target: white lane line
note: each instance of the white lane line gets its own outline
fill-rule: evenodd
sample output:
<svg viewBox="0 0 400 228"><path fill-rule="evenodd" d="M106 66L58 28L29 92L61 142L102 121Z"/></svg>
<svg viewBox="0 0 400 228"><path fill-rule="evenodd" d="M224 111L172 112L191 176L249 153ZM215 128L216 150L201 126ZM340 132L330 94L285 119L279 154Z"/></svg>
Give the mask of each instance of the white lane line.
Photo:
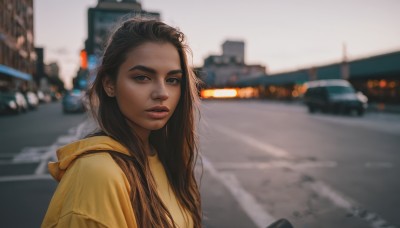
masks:
<svg viewBox="0 0 400 228"><path fill-rule="evenodd" d="M217 130L226 135L241 141L241 142L245 143L250 146L254 147L268 154L278 158L284 158L286 159L291 158L291 155L286 151L285 150L272 145L264 142L261 142L253 138L252 138L245 134L243 134L232 129L230 129L220 125L213 125L213 129Z"/></svg>
<svg viewBox="0 0 400 228"><path fill-rule="evenodd" d="M58 138L54 144L50 146L48 150L41 154L40 161L41 159L41 161L35 172L36 175L44 175L47 169L48 160L56 158L56 151L60 145L64 145L78 139L82 136L84 130L87 124L87 120L78 125L76 132L74 132L74 135L63 135L59 137Z"/></svg>
<svg viewBox="0 0 400 228"><path fill-rule="evenodd" d="M0 159L10 159L14 157L15 155L15 153L0 153Z"/></svg>
<svg viewBox="0 0 400 228"><path fill-rule="evenodd" d="M368 117L360 118L350 118L342 116L317 115L313 115L312 118L336 124L340 124L346 126L358 127L385 132L387 133L398 134L400 133L400 125L397 121L398 117L397 119L383 121L379 119L375 118L366 118Z"/></svg>
<svg viewBox="0 0 400 228"><path fill-rule="evenodd" d="M78 140L78 138L74 135L70 136L72 135L64 135L66 136L62 136L58 137L55 144L60 145L64 145L76 140Z"/></svg>
<svg viewBox="0 0 400 228"><path fill-rule="evenodd" d="M243 169L241 170L252 169L263 169L280 168L282 167L294 169L315 168L336 168L338 164L334 161L314 161L316 162L308 161L304 162L298 161L272 161L268 162L215 162L214 165L217 169L229 169L236 170Z"/></svg>
<svg viewBox="0 0 400 228"><path fill-rule="evenodd" d="M319 195L328 199L336 206L345 210L351 213L351 215L365 220L369 223L371 227L376 228L397 228L394 226L389 226L387 221L386 221L380 216L376 213L369 211L363 210L358 207L354 206L358 204L353 201L353 200L341 194L334 190L330 187L322 182L318 181L307 182L306 186L312 190Z"/></svg>
<svg viewBox="0 0 400 228"><path fill-rule="evenodd" d="M373 212L369 212L366 214L370 214L369 218L373 217L375 219L367 219L364 217L365 213L365 210L361 210L356 206L355 201L339 193L320 181L313 181L308 183L309 188L324 197L330 200L338 207L346 210L358 217L367 221L371 227L376 228L385 228L389 227L387 222L381 217L377 214ZM233 138L255 148L262 150L269 154L279 158L287 158L291 157L289 153L280 148L258 141L248 136L222 126L218 125L214 125L215 129L220 131ZM256 224L260 224L258 220L254 220ZM223 183L224 179L219 177ZM249 211L248 213L253 213L253 211ZM395 228L394 226L390 226L390 228ZM210 161L207 163L211 165ZM364 212L364 213L360 213L359 211ZM228 189L232 191L229 187ZM265 228L265 222L264 225Z"/></svg>
<svg viewBox="0 0 400 228"><path fill-rule="evenodd" d="M21 152L13 158L13 161L17 162L20 161L40 161L40 156L43 152L48 150L49 148L49 146L44 146L40 147L27 147L23 148Z"/></svg>
<svg viewBox="0 0 400 228"><path fill-rule="evenodd" d="M8 161L0 161L0 166L5 165L14 165L23 164L38 163L38 161L34 160L28 160L16 161L10 160Z"/></svg>
<svg viewBox="0 0 400 228"><path fill-rule="evenodd" d="M57 160L56 151L59 147L66 144L78 139L82 137L89 123L87 120L77 126L70 129L67 135L61 135L53 144L49 146L39 147L29 147L22 149L21 153L17 155L10 161L0 161L0 165L16 164L31 163L39 162L39 164L35 171L33 175L28 175L6 176L0 177L0 182L21 181L31 180L46 179L53 179L49 174L45 174L47 169L47 165L50 160Z"/></svg>
<svg viewBox="0 0 400 228"><path fill-rule="evenodd" d="M51 175L47 174L43 174L45 175L26 175L8 176L4 176L0 177L0 182L8 182L23 181L38 180L42 180L53 179Z"/></svg>
<svg viewBox="0 0 400 228"><path fill-rule="evenodd" d="M74 135L78 138L81 138L83 135L85 128L90 123L87 121L85 121L81 123L77 128L76 134Z"/></svg>
<svg viewBox="0 0 400 228"><path fill-rule="evenodd" d="M209 172L212 177L216 179L224 185L230 192L245 212L251 219L255 223L257 227L261 228L265 228L269 224L273 223L276 219L271 215L264 210L263 208L250 193L245 190L237 179L236 176L228 172L224 172L222 173L217 170L208 159L202 156L203 164L205 169Z"/></svg>
<svg viewBox="0 0 400 228"><path fill-rule="evenodd" d="M394 165L392 163L388 162L367 162L363 165L367 168L393 168Z"/></svg>
<svg viewBox="0 0 400 228"><path fill-rule="evenodd" d="M55 144L51 146L50 147L46 152L41 155L41 161L39 165L38 166L35 171L35 175L41 175L45 174L45 173L47 169L47 165L50 158L54 156L52 155L55 154L58 147L58 146L59 145Z"/></svg>

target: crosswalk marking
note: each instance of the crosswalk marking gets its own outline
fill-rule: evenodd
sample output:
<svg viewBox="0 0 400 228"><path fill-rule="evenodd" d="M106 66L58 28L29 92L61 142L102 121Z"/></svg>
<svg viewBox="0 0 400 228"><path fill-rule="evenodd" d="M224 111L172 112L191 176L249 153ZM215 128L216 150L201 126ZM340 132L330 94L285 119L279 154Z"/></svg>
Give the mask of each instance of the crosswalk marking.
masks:
<svg viewBox="0 0 400 228"><path fill-rule="evenodd" d="M41 161L35 172L36 175L42 175L46 173L48 163L51 158L56 159L56 152L57 148L61 145L64 145L78 139L83 136L82 135L84 130L88 123L89 122L85 121L78 125L76 132L72 132L75 134L71 135L63 135L59 137L58 138L56 142L56 143L51 146L50 146L49 150L45 151L41 156Z"/></svg>
<svg viewBox="0 0 400 228"><path fill-rule="evenodd" d="M34 174L32 175L22 175L8 176L0 177L0 182L9 182L22 181L39 180L46 180L53 179L51 175L47 174L38 175Z"/></svg>
<svg viewBox="0 0 400 228"><path fill-rule="evenodd" d="M82 137L85 131L88 130L89 121L84 121L76 127L74 127L68 130L68 134L59 136L53 144L49 146L33 147L29 147L23 148L21 152L12 159L4 161L0 161L0 165L9 165L33 163L39 163L33 175L27 175L5 176L0 177L0 182L17 181L21 181L43 179L51 179L50 175L46 174L47 165L50 160L56 160L56 150L61 146L69 143Z"/></svg>

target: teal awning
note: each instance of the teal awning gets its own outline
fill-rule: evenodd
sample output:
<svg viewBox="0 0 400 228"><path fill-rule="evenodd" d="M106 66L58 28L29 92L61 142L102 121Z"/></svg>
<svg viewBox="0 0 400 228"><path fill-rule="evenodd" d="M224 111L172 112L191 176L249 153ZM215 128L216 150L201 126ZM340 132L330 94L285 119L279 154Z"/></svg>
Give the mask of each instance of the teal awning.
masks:
<svg viewBox="0 0 400 228"><path fill-rule="evenodd" d="M32 80L32 76L30 74L24 73L22 72L7 66L3 65L0 64L0 73L3 74L13 77L30 81Z"/></svg>
<svg viewBox="0 0 400 228"><path fill-rule="evenodd" d="M386 77L394 77L398 78L400 75L400 51L355 60L348 62L349 66L349 80L362 78L367 79L373 77L379 78ZM265 75L255 78L245 78L238 81L235 85L240 87L264 85L264 86L273 85L280 85L298 83L302 83L310 80L310 68L306 68L300 70L269 75ZM319 66L314 66L317 77L316 79L340 79L342 76L342 62L332 64Z"/></svg>

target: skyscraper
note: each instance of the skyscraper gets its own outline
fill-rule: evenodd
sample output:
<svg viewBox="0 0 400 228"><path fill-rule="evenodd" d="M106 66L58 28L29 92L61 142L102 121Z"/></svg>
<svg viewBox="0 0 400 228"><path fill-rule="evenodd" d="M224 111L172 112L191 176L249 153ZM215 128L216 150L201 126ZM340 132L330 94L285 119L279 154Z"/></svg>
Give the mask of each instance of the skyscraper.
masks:
<svg viewBox="0 0 400 228"><path fill-rule="evenodd" d="M34 62L36 58L34 47L33 13L33 0L21 0L17 1L11 0L2 0L0 3L0 66L0 89L9 89L14 90L32 81L32 75L34 74L35 68Z"/></svg>

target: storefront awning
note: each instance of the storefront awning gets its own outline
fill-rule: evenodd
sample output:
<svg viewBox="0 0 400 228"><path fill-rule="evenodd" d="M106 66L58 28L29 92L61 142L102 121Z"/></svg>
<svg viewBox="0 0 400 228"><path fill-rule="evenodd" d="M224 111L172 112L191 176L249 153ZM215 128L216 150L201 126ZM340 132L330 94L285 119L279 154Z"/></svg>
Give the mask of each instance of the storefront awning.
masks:
<svg viewBox="0 0 400 228"><path fill-rule="evenodd" d="M24 73L20 71L14 69L10 67L3 65L0 64L0 74L5 74L5 75L13 77L30 81L32 80L32 76L30 74Z"/></svg>

